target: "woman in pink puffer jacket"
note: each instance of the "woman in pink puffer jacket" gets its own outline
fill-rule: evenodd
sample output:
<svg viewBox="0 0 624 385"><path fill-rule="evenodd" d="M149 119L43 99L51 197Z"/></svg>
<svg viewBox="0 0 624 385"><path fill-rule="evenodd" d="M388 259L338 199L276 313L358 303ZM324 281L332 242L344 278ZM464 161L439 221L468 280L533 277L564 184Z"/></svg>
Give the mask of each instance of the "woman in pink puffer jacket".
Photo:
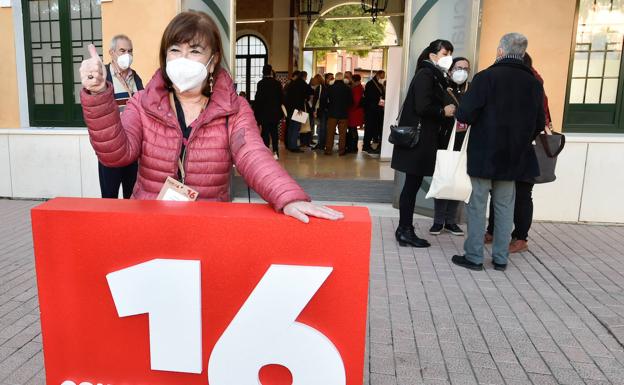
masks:
<svg viewBox="0 0 624 385"><path fill-rule="evenodd" d="M106 83L105 69L94 47L89 47L91 57L83 62L80 69L82 84L81 101L90 139L100 161L106 166L120 167L139 160L138 178L133 193L134 199L156 199L167 177L178 179L198 192L200 200L229 201L230 168L234 164L247 183L277 210L307 223L309 215L330 219L340 219L342 214L328 208L311 204L308 196L275 160L263 143L252 111L246 100L236 95L231 77L219 67L223 51L219 31L213 20L206 13L192 11L179 14L170 22L163 35L160 50L160 68L143 91L136 93L121 115L114 100L112 85Z"/></svg>

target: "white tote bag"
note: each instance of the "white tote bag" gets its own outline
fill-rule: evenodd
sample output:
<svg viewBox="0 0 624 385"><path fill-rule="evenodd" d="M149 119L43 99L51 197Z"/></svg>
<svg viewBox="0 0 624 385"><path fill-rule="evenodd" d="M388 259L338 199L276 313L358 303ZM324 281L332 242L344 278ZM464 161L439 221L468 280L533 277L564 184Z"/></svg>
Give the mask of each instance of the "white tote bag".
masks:
<svg viewBox="0 0 624 385"><path fill-rule="evenodd" d="M471 180L467 172L467 147L470 131L470 127L467 132L460 151L454 151L454 146L457 127L457 121L456 121L446 150L437 150L435 169L432 180L431 186L425 198L433 198L469 202L472 190Z"/></svg>
<svg viewBox="0 0 624 385"><path fill-rule="evenodd" d="M295 109L291 118L293 120L302 124L305 124L308 120L308 116L309 114L307 112L298 110L299 109Z"/></svg>

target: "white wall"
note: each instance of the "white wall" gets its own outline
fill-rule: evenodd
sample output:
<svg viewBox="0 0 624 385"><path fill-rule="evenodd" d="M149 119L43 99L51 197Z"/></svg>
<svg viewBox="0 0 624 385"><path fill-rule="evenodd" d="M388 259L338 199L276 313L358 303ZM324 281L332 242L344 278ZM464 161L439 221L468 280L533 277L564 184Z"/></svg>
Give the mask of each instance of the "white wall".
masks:
<svg viewBox="0 0 624 385"><path fill-rule="evenodd" d="M568 134L566 147L559 157L556 171L557 180L551 184L536 185L534 189L535 219L551 221L624 223L624 205L621 200L624 195L624 174L621 170L624 165L624 135L592 135ZM0 129L0 197L31 198L50 198L58 196L100 197L96 156L89 142L86 130L82 129L54 130L50 129Z"/></svg>

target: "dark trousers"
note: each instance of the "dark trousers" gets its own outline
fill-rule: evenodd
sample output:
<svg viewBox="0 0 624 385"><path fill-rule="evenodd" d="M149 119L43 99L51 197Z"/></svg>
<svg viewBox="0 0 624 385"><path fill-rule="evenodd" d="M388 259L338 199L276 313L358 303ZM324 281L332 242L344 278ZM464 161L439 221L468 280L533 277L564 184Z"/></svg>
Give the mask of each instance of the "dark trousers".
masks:
<svg viewBox="0 0 624 385"><path fill-rule="evenodd" d="M358 135L358 131L357 127L354 127L350 126L347 131L346 146L346 151L349 152L357 152L358 150L358 143L359 139Z"/></svg>
<svg viewBox="0 0 624 385"><path fill-rule="evenodd" d="M278 130L278 126L279 122L277 121L261 121L260 124L262 128L261 135L265 145L269 147L270 143L272 144L273 152L279 154Z"/></svg>
<svg viewBox="0 0 624 385"><path fill-rule="evenodd" d="M339 154L345 154L346 138L348 119L339 119L330 117L328 120L326 136L325 154L332 154L333 148L334 143L335 131L336 126L338 126L339 138Z"/></svg>
<svg viewBox="0 0 624 385"><path fill-rule="evenodd" d="M423 181L423 176L406 174L405 184L404 185L400 196L399 205L400 217L399 226L404 227L412 226L413 222L413 218L416 201L416 196L420 188Z"/></svg>
<svg viewBox="0 0 624 385"><path fill-rule="evenodd" d="M383 120L383 113L379 114L369 114L365 115L365 123L363 143L363 149L366 150L371 148L371 142L374 141L380 142L381 134L382 136Z"/></svg>
<svg viewBox="0 0 624 385"><path fill-rule="evenodd" d="M457 213L460 201L449 200L443 199L434 199L434 224L446 225L457 224Z"/></svg>
<svg viewBox="0 0 624 385"><path fill-rule="evenodd" d="M105 166L98 161L98 170L100 186L102 198L118 198L120 185L122 186L124 199L130 199L137 178L138 166L138 162L135 162L125 167L115 168Z"/></svg>
<svg viewBox="0 0 624 385"><path fill-rule="evenodd" d="M534 184L526 182L516 181L516 193L514 211L514 229L512 233L512 238L526 241L528 238L528 233L532 224L533 212L532 189L533 191ZM493 234L494 230L494 210L491 201L490 204L490 215L488 221L487 233Z"/></svg>

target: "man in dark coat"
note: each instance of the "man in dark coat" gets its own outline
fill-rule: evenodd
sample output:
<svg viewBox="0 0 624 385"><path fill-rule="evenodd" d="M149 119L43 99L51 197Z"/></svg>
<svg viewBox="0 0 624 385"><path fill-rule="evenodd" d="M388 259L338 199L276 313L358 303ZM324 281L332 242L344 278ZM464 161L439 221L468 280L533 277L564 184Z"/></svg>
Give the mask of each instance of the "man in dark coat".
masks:
<svg viewBox="0 0 624 385"><path fill-rule="evenodd" d="M332 155L336 126L338 126L339 136L339 155L342 156L346 154L346 136L348 124L348 110L352 103L352 93L350 87L343 82L343 74L339 72L335 74L335 83L329 87L328 94L328 120L326 137L325 152L326 155Z"/></svg>
<svg viewBox="0 0 624 385"><path fill-rule="evenodd" d="M333 73L326 73L324 77L324 82L317 87L314 93L313 104L313 110L319 122L317 130L318 140L317 144L314 148L314 150L325 150L325 146L327 129L327 122L328 118L327 114L328 108L328 93L329 87L334 83L334 77Z"/></svg>
<svg viewBox="0 0 624 385"><path fill-rule="evenodd" d="M287 86L285 98L287 105L286 105L289 121L286 146L289 151L294 152L303 152L299 148L298 144L299 132L302 124L292 119L293 114L295 110L302 112L309 112L306 108L308 99L313 93L311 86L306 81L307 74L305 71L299 73L298 77L291 81Z"/></svg>
<svg viewBox="0 0 624 385"><path fill-rule="evenodd" d="M464 245L465 255L452 257L453 264L475 270L482 270L486 208L488 196L491 190L495 213L494 239L492 252L494 268L502 271L506 270L513 222L516 180L523 180L539 175L539 169L532 142L545 126L543 103L544 92L542 86L522 60L528 44L526 37L517 33L510 33L502 37L499 45L495 64L476 75L458 110L456 117L460 121L471 125L468 147L468 173L471 178L473 189L466 211L468 220L467 238Z"/></svg>
<svg viewBox="0 0 624 385"><path fill-rule="evenodd" d="M380 139L383 127L385 90L385 72L380 69L371 80L367 82L364 93L363 104L365 115L365 126L363 142L363 151L375 154L380 154L380 148L372 149L371 142L375 139Z"/></svg>
<svg viewBox="0 0 624 385"><path fill-rule="evenodd" d="M276 157L279 157L278 127L279 122L283 115L282 109L283 99L282 87L280 82L273 78L272 65L266 64L263 68L263 79L258 82L257 89L253 106L256 119L261 130L261 135L266 146L269 147L269 143L272 142L273 152Z"/></svg>

